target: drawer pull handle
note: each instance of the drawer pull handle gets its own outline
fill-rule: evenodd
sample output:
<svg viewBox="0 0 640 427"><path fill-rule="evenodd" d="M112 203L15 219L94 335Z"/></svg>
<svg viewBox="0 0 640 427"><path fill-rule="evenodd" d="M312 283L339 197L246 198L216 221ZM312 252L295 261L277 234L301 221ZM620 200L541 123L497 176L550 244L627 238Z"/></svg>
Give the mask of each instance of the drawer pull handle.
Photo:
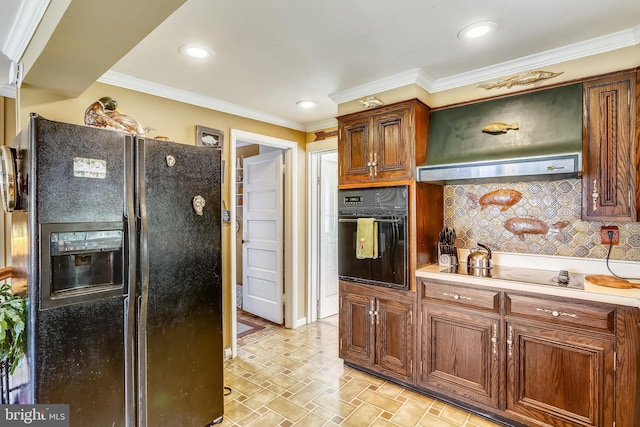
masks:
<svg viewBox="0 0 640 427"><path fill-rule="evenodd" d="M443 293L444 296L448 296L453 298L454 299L458 300L461 299L468 300L472 300L472 298L470 297L468 297L457 294Z"/></svg>
<svg viewBox="0 0 640 427"><path fill-rule="evenodd" d="M576 318L577 316L576 314L572 313L561 312L557 310L545 309L540 308L536 308L536 311L542 312L550 314L554 317L566 316L569 317Z"/></svg>

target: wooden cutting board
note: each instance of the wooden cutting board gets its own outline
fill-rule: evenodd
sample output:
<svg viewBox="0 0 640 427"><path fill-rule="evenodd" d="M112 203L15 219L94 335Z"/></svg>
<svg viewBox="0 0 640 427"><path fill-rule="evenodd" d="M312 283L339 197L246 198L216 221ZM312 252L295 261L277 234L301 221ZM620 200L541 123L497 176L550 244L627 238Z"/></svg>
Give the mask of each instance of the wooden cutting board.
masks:
<svg viewBox="0 0 640 427"><path fill-rule="evenodd" d="M632 283L624 279L618 278L613 276L603 275L586 275L584 279L596 285L614 288L627 289L640 288L640 284Z"/></svg>

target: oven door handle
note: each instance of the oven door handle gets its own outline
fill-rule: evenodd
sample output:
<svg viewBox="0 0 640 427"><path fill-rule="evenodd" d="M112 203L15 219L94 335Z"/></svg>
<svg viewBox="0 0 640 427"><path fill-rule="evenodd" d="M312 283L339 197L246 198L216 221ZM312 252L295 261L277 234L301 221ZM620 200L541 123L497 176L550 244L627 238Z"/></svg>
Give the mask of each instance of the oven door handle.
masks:
<svg viewBox="0 0 640 427"><path fill-rule="evenodd" d="M373 221L380 223L399 223L405 221L402 219L376 219ZM338 222L345 223L353 223L357 222L357 219L346 219L340 218L339 217Z"/></svg>

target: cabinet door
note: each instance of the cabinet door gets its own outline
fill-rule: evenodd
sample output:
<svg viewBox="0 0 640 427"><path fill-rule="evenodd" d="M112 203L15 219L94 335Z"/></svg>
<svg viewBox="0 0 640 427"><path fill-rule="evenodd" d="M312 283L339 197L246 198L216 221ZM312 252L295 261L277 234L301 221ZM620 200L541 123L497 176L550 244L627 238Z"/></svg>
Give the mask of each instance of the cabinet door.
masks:
<svg viewBox="0 0 640 427"><path fill-rule="evenodd" d="M583 146L584 158L582 219L588 221L636 221L636 175L633 163L635 148L634 144L635 126L635 73L621 75L613 76L590 82L584 83L584 137Z"/></svg>
<svg viewBox="0 0 640 427"><path fill-rule="evenodd" d="M410 178L412 170L410 166L412 153L411 146L411 133L410 129L411 115L411 109L406 107L401 109L386 112L373 118L373 127L375 131L373 138L374 167L373 176L377 179L393 179Z"/></svg>
<svg viewBox="0 0 640 427"><path fill-rule="evenodd" d="M353 293L341 292L340 301L340 345L339 349L340 357L346 361L367 367L373 366L374 362L374 334L375 330L374 319L375 302L374 298Z"/></svg>
<svg viewBox="0 0 640 427"><path fill-rule="evenodd" d="M358 118L340 123L339 127L340 173L339 172L340 183L368 181L372 179L372 170L370 166L374 156L371 146L370 123L372 122L368 116L363 118Z"/></svg>
<svg viewBox="0 0 640 427"><path fill-rule="evenodd" d="M413 361L413 304L408 302L401 302L382 299L377 299L376 304L376 364L393 375L402 377L406 380L411 379L413 371L412 367Z"/></svg>
<svg viewBox="0 0 640 427"><path fill-rule="evenodd" d="M516 323L507 323L507 410L536 421L553 426L612 426L614 419L614 343L607 340L536 326L523 325Z"/></svg>
<svg viewBox="0 0 640 427"><path fill-rule="evenodd" d="M499 319L469 313L423 303L422 307L421 340L421 371L418 384L427 388L446 392L465 399L492 406L497 408L499 404L499 370L500 366Z"/></svg>

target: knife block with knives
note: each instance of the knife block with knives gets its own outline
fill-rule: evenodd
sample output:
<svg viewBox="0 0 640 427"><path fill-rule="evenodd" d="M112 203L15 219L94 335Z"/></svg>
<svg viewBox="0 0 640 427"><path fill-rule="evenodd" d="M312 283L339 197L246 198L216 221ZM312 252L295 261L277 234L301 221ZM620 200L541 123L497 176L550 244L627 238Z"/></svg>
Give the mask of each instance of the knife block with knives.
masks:
<svg viewBox="0 0 640 427"><path fill-rule="evenodd" d="M438 252L438 262L440 266L450 267L458 265L458 254L457 248L455 245L456 233L454 229L446 227L439 233Z"/></svg>

